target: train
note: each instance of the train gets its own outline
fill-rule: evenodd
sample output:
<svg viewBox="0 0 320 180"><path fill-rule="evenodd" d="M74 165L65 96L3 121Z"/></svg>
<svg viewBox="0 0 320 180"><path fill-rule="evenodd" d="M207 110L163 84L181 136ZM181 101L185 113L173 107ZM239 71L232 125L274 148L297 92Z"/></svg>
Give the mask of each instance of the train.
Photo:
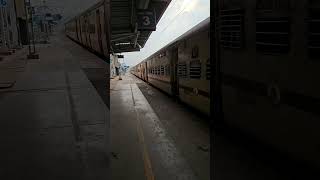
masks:
<svg viewBox="0 0 320 180"><path fill-rule="evenodd" d="M320 2L315 0L219 0L218 24L219 52L220 50L222 93L222 108L224 117L223 121L230 127L236 128L255 137L260 141L287 155L292 159L315 168L320 168L320 145L319 141L320 135L320 119L319 115L320 95L320 73L319 68L320 52Z"/></svg>
<svg viewBox="0 0 320 180"><path fill-rule="evenodd" d="M256 139L260 142L286 155L297 162L301 162L317 169L320 169L320 145L319 141L320 135L320 92L320 75L318 70L320 59L320 2L315 0L218 0L219 6L217 32L219 56L211 55L213 57L220 58L221 91L223 122L229 129L236 129ZM158 51L131 69L132 74L173 96L177 96L182 101L205 113L210 115L210 82L211 78L210 65L210 45L209 18L168 45Z"/></svg>
<svg viewBox="0 0 320 180"><path fill-rule="evenodd" d="M210 60L210 18L207 18L191 29L176 39L147 58L131 68L130 72L136 76L170 95L177 98L184 103L192 107L205 115L210 116L210 81L211 77Z"/></svg>
<svg viewBox="0 0 320 180"><path fill-rule="evenodd" d="M104 32L107 32L105 22L106 24L105 18L105 12L104 1L101 1L74 18L65 23L65 30L66 36L80 44L88 49L93 52L102 57L108 57L110 53L106 39L107 34Z"/></svg>

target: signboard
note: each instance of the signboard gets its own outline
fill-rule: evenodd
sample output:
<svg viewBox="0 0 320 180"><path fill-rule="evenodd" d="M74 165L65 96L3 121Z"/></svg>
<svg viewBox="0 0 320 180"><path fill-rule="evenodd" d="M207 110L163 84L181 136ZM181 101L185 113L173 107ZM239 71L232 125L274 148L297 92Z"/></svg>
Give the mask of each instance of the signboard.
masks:
<svg viewBox="0 0 320 180"><path fill-rule="evenodd" d="M154 10L138 10L137 13L137 19L138 27L138 31L155 31L156 29L156 15Z"/></svg>
<svg viewBox="0 0 320 180"><path fill-rule="evenodd" d="M7 0L0 0L0 6L2 7L6 7L8 3L7 4Z"/></svg>

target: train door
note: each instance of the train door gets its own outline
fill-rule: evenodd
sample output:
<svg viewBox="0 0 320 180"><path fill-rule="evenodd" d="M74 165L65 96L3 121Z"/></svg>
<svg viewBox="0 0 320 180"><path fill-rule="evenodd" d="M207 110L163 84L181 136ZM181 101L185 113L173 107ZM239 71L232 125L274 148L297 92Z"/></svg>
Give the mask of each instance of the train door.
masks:
<svg viewBox="0 0 320 180"><path fill-rule="evenodd" d="M102 33L101 35L102 31L100 16L100 13L99 8L96 12L97 31L98 35L98 40L100 51L101 53L105 52L103 51L102 38Z"/></svg>
<svg viewBox="0 0 320 180"><path fill-rule="evenodd" d="M79 40L79 36L78 32L79 30L77 20L75 20L76 30L76 36L78 42Z"/></svg>
<svg viewBox="0 0 320 180"><path fill-rule="evenodd" d="M77 21L77 22L79 29L79 36L80 36L79 40L82 44L83 43L82 36L82 30L80 21L80 17Z"/></svg>
<svg viewBox="0 0 320 180"><path fill-rule="evenodd" d="M178 96L179 94L178 79L177 74L178 76L177 70L178 72L178 48L176 47L175 46L172 50L172 56L170 64L171 68L170 69L171 72L170 73L171 91L173 96Z"/></svg>
<svg viewBox="0 0 320 180"><path fill-rule="evenodd" d="M87 23L88 25L87 21L87 17L85 15L84 19L84 23L85 35L84 33L86 42L85 44L88 48L89 45L88 36L88 30Z"/></svg>
<svg viewBox="0 0 320 180"><path fill-rule="evenodd" d="M88 26L87 30L88 28L88 34L89 44L88 44L91 49L93 49L92 44L91 35L93 31L92 32L92 27L91 23L92 17L91 16L93 15L89 14L88 16L88 20L87 23L88 21L87 28Z"/></svg>
<svg viewBox="0 0 320 180"><path fill-rule="evenodd" d="M145 81L148 81L148 69L147 62L145 62Z"/></svg>

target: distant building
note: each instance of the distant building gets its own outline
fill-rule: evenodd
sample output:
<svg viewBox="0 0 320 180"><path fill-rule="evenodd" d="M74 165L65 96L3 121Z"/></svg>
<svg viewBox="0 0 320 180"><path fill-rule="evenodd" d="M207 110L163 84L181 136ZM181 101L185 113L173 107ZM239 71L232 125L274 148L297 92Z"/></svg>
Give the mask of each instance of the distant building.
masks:
<svg viewBox="0 0 320 180"><path fill-rule="evenodd" d="M33 15L34 26L35 36L35 41L38 42L46 42L49 40L49 36L52 34L54 25L56 25L58 21L62 19L62 16L59 14L54 14L54 11L50 8L47 6L45 1L43 1L43 4L39 6L35 6L35 12Z"/></svg>

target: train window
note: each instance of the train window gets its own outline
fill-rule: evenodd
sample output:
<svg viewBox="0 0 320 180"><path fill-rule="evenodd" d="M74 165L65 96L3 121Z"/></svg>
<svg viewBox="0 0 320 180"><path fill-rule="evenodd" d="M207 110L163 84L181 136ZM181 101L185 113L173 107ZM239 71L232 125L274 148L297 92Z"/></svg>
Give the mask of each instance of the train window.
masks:
<svg viewBox="0 0 320 180"><path fill-rule="evenodd" d="M256 8L259 10L269 10L273 9L273 0L257 0L256 4Z"/></svg>
<svg viewBox="0 0 320 180"><path fill-rule="evenodd" d="M256 45L257 51L258 51L266 53L287 53L290 48L289 43L290 22L288 17L270 17L266 18L257 18L256 21Z"/></svg>
<svg viewBox="0 0 320 180"><path fill-rule="evenodd" d="M185 63L179 63L178 66L178 77L181 78L187 78L187 64Z"/></svg>
<svg viewBox="0 0 320 180"><path fill-rule="evenodd" d="M291 4L290 5L290 0L257 0L256 6L257 10L273 10L278 9L287 10L289 9Z"/></svg>
<svg viewBox="0 0 320 180"><path fill-rule="evenodd" d="M200 60L193 60L195 61L191 61L190 64L189 73L190 71L190 78L196 79L200 79L201 77L201 64Z"/></svg>
<svg viewBox="0 0 320 180"><path fill-rule="evenodd" d="M309 58L313 59L314 58L319 58L320 56L319 52L318 52L320 48L320 15L319 11L320 9L316 8L314 9L309 9L309 17L307 21L308 27L308 52Z"/></svg>
<svg viewBox="0 0 320 180"><path fill-rule="evenodd" d="M209 80L211 79L211 71L210 58L207 60L206 67L206 79Z"/></svg>
<svg viewBox="0 0 320 180"><path fill-rule="evenodd" d="M164 75L164 66L162 64L160 67L160 75Z"/></svg>
<svg viewBox="0 0 320 180"><path fill-rule="evenodd" d="M199 54L199 48L200 47L196 46L192 48L192 58L198 58Z"/></svg>
<svg viewBox="0 0 320 180"><path fill-rule="evenodd" d="M308 3L308 7L311 8L319 8L320 6L320 1L318 0L309 0Z"/></svg>
<svg viewBox="0 0 320 180"><path fill-rule="evenodd" d="M227 9L233 8L231 9L241 6L241 1L243 0L221 0L220 3L221 3L220 5L222 9L229 8Z"/></svg>
<svg viewBox="0 0 320 180"><path fill-rule="evenodd" d="M243 45L243 34L244 36L243 27L243 23L244 13L243 9L233 9L229 10L221 10L220 33L220 42L222 47L225 48L241 48Z"/></svg>

